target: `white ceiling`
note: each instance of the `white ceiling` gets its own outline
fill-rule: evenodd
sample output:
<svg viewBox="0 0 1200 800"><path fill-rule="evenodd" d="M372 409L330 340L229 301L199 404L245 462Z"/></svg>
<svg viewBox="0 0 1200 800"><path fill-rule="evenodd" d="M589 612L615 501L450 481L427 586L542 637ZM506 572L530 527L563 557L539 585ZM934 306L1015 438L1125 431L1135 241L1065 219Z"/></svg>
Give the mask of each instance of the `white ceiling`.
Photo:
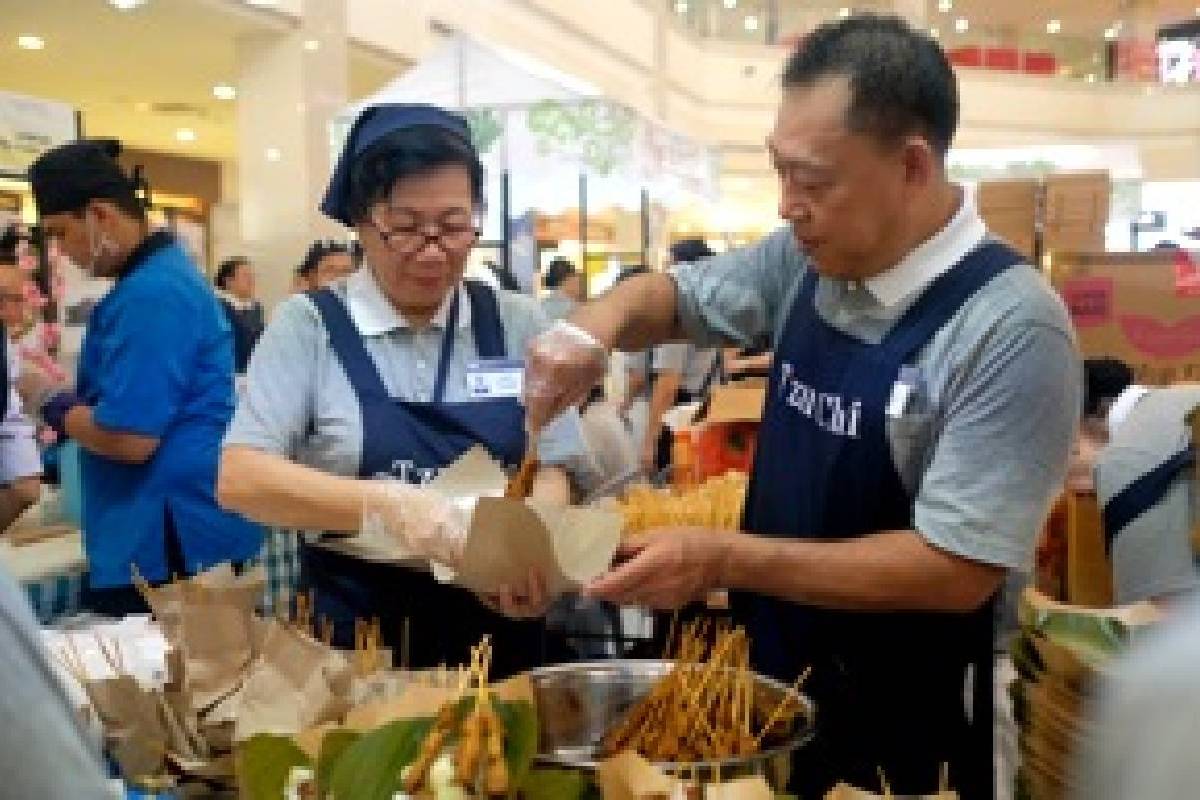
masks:
<svg viewBox="0 0 1200 800"><path fill-rule="evenodd" d="M106 0L5 0L0 31L0 89L69 102L83 112L86 134L117 136L133 147L213 159L233 158L236 148L236 101L219 101L212 96L213 84L235 82L235 39L242 34L285 30L294 23L281 15L244 8L218 0L153 0L132 11L118 11ZM349 98L367 95L396 75L402 64L352 47L349 68ZM44 38L46 47L38 52L18 48L16 38L28 34ZM174 133L185 126L197 133L194 143L178 142Z"/></svg>

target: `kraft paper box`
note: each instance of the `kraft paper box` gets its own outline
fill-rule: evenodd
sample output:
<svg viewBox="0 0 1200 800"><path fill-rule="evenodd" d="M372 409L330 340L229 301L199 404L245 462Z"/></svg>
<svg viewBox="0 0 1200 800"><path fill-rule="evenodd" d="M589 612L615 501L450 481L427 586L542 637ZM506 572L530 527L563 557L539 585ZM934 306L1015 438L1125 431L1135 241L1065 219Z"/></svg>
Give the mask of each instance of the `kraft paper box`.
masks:
<svg viewBox="0 0 1200 800"><path fill-rule="evenodd" d="M429 485L458 503L475 505L460 567L456 572L435 566L435 575L480 593L495 592L515 582L521 582L535 569L545 578L547 593L553 598L578 588L609 569L619 542L623 520L620 514L606 505L553 508L502 497L507 479L502 467L480 448L474 448L445 470Z"/></svg>
<svg viewBox="0 0 1200 800"><path fill-rule="evenodd" d="M1142 253L1114 253L1053 255L1050 265L1050 278L1069 309L1083 358L1114 357L1132 365L1140 384L1164 385L1184 381L1200 381L1200 253L1181 250Z"/></svg>

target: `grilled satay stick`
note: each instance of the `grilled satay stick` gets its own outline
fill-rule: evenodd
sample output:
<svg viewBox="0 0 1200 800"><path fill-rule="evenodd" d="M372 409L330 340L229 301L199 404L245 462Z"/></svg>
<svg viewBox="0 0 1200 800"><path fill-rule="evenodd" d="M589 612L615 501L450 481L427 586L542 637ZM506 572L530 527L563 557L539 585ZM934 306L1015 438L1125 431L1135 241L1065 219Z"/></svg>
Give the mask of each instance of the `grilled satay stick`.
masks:
<svg viewBox="0 0 1200 800"><path fill-rule="evenodd" d="M507 499L524 500L530 496L538 468L536 438L531 434L524 456L517 470L509 480L506 486L504 496Z"/></svg>
<svg viewBox="0 0 1200 800"><path fill-rule="evenodd" d="M504 733L502 722L485 691L482 717L487 750L487 764L484 779L484 790L489 796L507 795L510 787L510 776L503 749Z"/></svg>
<svg viewBox="0 0 1200 800"><path fill-rule="evenodd" d="M448 702L441 707L433 725L422 744L421 751L402 780L404 791L409 794L416 794L424 785L430 768L440 753L451 733L456 717L456 704Z"/></svg>

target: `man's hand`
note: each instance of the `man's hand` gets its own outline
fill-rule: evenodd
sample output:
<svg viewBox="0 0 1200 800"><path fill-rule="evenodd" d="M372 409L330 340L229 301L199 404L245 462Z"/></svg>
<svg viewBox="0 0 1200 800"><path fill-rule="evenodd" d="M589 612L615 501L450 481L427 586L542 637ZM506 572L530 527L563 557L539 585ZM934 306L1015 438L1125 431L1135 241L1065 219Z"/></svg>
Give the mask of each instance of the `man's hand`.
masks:
<svg viewBox="0 0 1200 800"><path fill-rule="evenodd" d="M696 527L662 529L646 534L643 540L623 545L617 556L630 559L592 582L584 591L585 596L628 605L636 605L665 610L674 609L703 598L709 590L721 588L723 568L735 546L740 533Z"/></svg>
<svg viewBox="0 0 1200 800"><path fill-rule="evenodd" d="M608 354L604 346L587 331L561 319L544 332L531 340L527 352L524 385L524 398L528 430L543 430L547 424L569 408L584 400L593 387L604 378L607 368Z"/></svg>

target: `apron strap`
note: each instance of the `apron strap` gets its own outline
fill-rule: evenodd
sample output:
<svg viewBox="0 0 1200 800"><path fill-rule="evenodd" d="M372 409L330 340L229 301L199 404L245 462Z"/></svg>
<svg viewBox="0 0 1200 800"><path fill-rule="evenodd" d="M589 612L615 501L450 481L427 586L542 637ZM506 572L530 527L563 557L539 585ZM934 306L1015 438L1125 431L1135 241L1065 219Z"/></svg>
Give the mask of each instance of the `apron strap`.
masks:
<svg viewBox="0 0 1200 800"><path fill-rule="evenodd" d="M1194 446L1188 446L1130 484L1111 498L1102 509L1106 553L1110 553L1114 542L1119 533L1135 519L1161 500L1165 496L1171 485L1182 472L1195 464L1196 454Z"/></svg>
<svg viewBox="0 0 1200 800"><path fill-rule="evenodd" d="M972 295L998 275L1009 268L1025 262L1025 257L1003 243L995 240L988 240L966 255L960 262L937 278L905 314L880 343L881 347L905 360L926 344L939 329L946 324Z"/></svg>
<svg viewBox="0 0 1200 800"><path fill-rule="evenodd" d="M486 284L475 280L464 280L463 284L471 304L472 325L478 356L482 358L507 358L504 326L501 318L497 296L494 290Z"/></svg>
<svg viewBox="0 0 1200 800"><path fill-rule="evenodd" d="M385 399L389 396L376 365L366 349L363 338L354 324L344 304L330 288L311 291L307 295L317 308L330 339L331 346L346 374L349 382L360 402L366 398Z"/></svg>

